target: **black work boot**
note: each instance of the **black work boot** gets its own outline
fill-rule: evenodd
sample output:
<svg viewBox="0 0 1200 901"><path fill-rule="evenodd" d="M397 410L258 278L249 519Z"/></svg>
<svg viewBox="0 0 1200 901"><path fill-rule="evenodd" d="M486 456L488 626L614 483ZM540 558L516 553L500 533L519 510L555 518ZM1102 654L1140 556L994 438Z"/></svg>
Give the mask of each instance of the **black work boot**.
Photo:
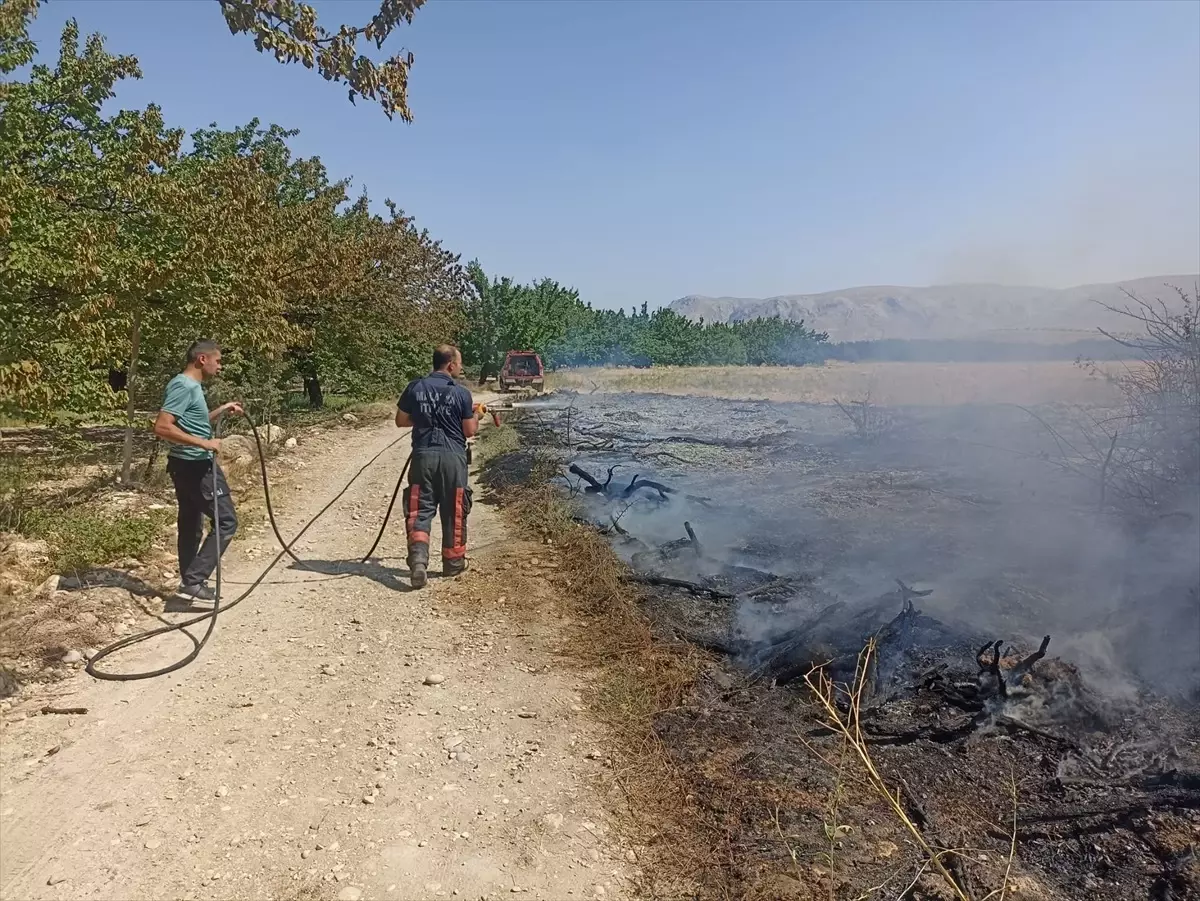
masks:
<svg viewBox="0 0 1200 901"><path fill-rule="evenodd" d="M410 584L413 589L423 588L427 583L427 571L428 565L426 553L422 553L426 548L418 546L417 553L409 555L407 561L410 572Z"/></svg>
<svg viewBox="0 0 1200 901"><path fill-rule="evenodd" d="M469 567L468 560L464 559L451 561L443 560L443 568L442 573L444 577L451 578L460 575L466 571Z"/></svg>
<svg viewBox="0 0 1200 901"><path fill-rule="evenodd" d="M419 589L424 587L427 583L427 566L423 563L415 563L410 565L410 584L413 589Z"/></svg>

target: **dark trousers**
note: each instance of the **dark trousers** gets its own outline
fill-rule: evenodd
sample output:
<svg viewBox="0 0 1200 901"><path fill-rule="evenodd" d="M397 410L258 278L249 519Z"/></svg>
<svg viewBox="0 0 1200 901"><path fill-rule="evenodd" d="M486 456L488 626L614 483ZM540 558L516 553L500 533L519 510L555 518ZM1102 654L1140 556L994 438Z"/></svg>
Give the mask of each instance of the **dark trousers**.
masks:
<svg viewBox="0 0 1200 901"><path fill-rule="evenodd" d="M439 511L442 527L442 557L445 570L461 569L465 561L467 538L467 518L472 505L472 493L468 485L468 466L465 450L446 448L431 448L414 451L409 471L409 482L405 495L408 565L428 564L430 532L434 515Z"/></svg>
<svg viewBox="0 0 1200 901"><path fill-rule="evenodd" d="M178 507L177 533L179 566L182 584L189 587L204 584L216 567L218 556L224 553L236 531L237 519L227 483L223 472L215 460L191 460L169 457L167 467L174 485ZM214 515L213 492L213 471L216 475L217 513L221 539L219 550L212 528L205 537L203 533L204 517L212 520Z"/></svg>

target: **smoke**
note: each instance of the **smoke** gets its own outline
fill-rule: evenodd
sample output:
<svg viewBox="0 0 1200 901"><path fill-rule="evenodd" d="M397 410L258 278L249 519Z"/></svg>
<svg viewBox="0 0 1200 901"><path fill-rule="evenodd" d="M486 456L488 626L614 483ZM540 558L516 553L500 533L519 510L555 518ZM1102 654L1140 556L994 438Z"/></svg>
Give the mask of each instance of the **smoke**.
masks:
<svg viewBox="0 0 1200 901"><path fill-rule="evenodd" d="M1200 690L1200 499L1180 497L1176 515L1134 524L1098 507L1095 484L1053 464L1060 450L1041 422L1019 409L995 404L892 409L892 428L882 440L864 442L845 417L829 406L640 395L577 397L578 421L592 423L593 434L618 434L635 443L576 453L575 459L602 476L608 466L619 465L614 481L628 482L635 472L678 489L667 504L647 495L631 505L617 501L602 510L643 543L656 546L684 537L684 519L693 525L710 559L799 578L801 587L784 601L741 600L732 619L741 639L761 643L783 639L834 599L844 601L849 611L901 611L895 579L931 592L917 606L971 638L1035 646L1044 633L1052 636L1051 652L1079 664L1109 698L1130 697L1137 680L1176 697ZM696 580L712 574L712 564L683 556L672 565L672 574ZM1069 435L1070 417L1061 410L1055 425ZM683 500L683 494L711 498L705 503Z"/></svg>

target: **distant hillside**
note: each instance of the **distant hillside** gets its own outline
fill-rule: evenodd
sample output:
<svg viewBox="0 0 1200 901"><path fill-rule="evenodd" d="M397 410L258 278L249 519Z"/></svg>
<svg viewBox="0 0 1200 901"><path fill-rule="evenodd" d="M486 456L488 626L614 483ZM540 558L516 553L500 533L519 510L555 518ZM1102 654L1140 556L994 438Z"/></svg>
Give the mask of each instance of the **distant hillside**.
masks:
<svg viewBox="0 0 1200 901"><path fill-rule="evenodd" d="M1068 332L1077 338L1097 327L1128 329L1128 321L1103 309L1099 304L1123 307L1128 301L1122 288L1144 298L1179 303L1171 286L1178 286L1192 295L1200 274L1155 276L1111 284L1088 285L1064 289L975 284L933 286L920 288L891 286L859 287L811 295L787 295L760 299L690 295L674 301L668 307L681 315L711 322L728 322L776 315L789 320L804 320L808 326L828 332L832 341L891 339L987 337L997 340L1013 340L1015 329L1023 340L1036 341L1038 332L1059 332L1051 340L1063 340Z"/></svg>

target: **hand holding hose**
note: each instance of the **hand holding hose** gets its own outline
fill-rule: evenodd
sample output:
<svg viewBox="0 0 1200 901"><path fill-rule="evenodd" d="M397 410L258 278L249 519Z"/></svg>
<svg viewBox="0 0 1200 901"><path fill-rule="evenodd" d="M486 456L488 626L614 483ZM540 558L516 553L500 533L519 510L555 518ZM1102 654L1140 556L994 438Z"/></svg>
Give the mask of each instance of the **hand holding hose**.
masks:
<svg viewBox="0 0 1200 901"><path fill-rule="evenodd" d="M476 418L481 418L489 412L488 407L482 403L476 403L473 408ZM491 414L494 426L499 427L501 424L498 412L492 409Z"/></svg>

